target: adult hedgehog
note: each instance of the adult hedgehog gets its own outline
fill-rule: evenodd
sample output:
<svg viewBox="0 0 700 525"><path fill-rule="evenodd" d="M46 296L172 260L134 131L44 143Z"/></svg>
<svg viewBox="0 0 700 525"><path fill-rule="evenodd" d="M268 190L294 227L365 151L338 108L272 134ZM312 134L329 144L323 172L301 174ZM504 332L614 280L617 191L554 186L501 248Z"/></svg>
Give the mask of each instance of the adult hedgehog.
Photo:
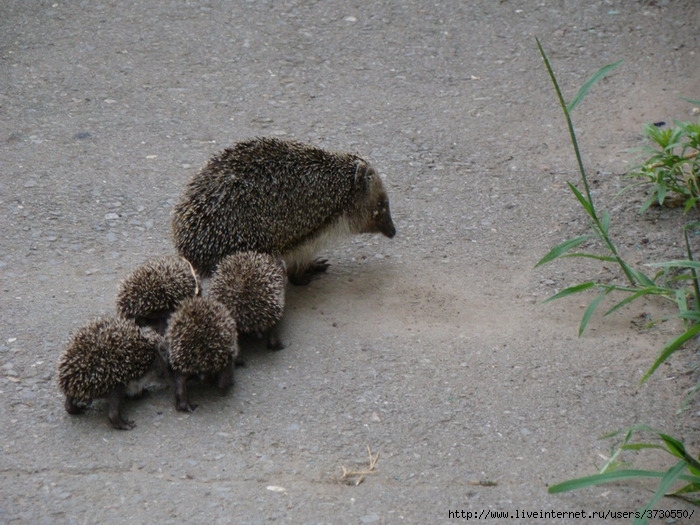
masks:
<svg viewBox="0 0 700 525"><path fill-rule="evenodd" d="M282 257L286 264L289 280L295 284L307 284L314 274L328 269L327 261L314 259L317 249L325 242L346 234L367 233L382 233L391 239L396 232L390 213L388 197L380 177L366 161L353 154L330 152L298 142L271 138L257 138L236 144L215 156L192 178L175 210L172 224L175 245L180 254L189 261L201 275L209 276L223 256L242 251L256 251Z"/></svg>

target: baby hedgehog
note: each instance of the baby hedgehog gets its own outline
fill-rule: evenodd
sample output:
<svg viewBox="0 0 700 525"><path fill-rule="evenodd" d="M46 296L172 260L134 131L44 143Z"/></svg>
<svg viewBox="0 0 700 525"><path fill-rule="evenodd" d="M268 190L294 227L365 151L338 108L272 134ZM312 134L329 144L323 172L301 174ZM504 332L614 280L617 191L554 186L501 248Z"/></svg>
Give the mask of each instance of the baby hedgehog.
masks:
<svg viewBox="0 0 700 525"><path fill-rule="evenodd" d="M61 357L58 366L58 381L60 389L66 395L65 408L69 414L80 414L93 399L105 398L109 399L109 420L114 429L129 430L135 426L133 422L123 418L121 414L121 404L131 385L146 376L157 363L157 353L161 338L154 333L142 333L138 326L131 321L110 317L105 317L94 320L76 331Z"/></svg>
<svg viewBox="0 0 700 525"><path fill-rule="evenodd" d="M171 316L166 333L167 354L166 358L175 380L177 410L189 412L194 411L197 405L190 404L187 392L187 382L190 377L203 376L215 383L220 389L225 390L233 384L233 370L238 351L236 323L225 306L213 299L196 296L183 301L178 309Z"/></svg>
<svg viewBox="0 0 700 525"><path fill-rule="evenodd" d="M279 350L284 347L276 333L276 328L284 313L286 276L283 261L268 254L253 252L240 252L226 257L220 262L211 281L210 292L214 298L226 306L235 320L239 334L258 334L267 336L267 347L272 350Z"/></svg>
<svg viewBox="0 0 700 525"><path fill-rule="evenodd" d="M239 143L215 156L191 179L180 201L176 206L172 223L174 242L178 252L190 262L201 275L209 276L223 256L249 250L280 256L284 259L290 281L295 284L307 284L314 274L328 269L327 261L314 259L317 249L325 242L346 234L382 233L391 239L396 232L390 213L387 193L380 177L366 161L353 154L328 152L302 143L271 138L259 138Z"/></svg>
<svg viewBox="0 0 700 525"><path fill-rule="evenodd" d="M138 267L121 283L117 298L117 311L123 318L132 319L140 326L149 326L155 329L159 334L164 334L168 318L183 300L199 294L199 282L192 266L184 259L174 254L153 259Z"/></svg>

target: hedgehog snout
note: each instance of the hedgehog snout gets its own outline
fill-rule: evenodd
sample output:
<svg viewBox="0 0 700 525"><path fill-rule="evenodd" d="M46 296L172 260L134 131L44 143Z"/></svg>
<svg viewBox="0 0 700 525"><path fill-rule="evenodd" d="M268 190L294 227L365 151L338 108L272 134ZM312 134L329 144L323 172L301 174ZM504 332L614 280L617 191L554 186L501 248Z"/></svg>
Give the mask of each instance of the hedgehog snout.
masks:
<svg viewBox="0 0 700 525"><path fill-rule="evenodd" d="M366 227L364 228L363 233L381 233L389 238L393 238L396 233L396 229L391 217L388 201L386 202L372 212L372 216Z"/></svg>

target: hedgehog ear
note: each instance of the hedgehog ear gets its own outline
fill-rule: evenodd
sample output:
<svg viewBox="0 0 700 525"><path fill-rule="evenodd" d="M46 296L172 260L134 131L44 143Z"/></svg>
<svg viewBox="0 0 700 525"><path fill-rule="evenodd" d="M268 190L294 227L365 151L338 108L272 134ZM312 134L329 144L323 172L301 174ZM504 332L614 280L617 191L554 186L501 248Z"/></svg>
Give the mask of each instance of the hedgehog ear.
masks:
<svg viewBox="0 0 700 525"><path fill-rule="evenodd" d="M356 189L366 192L368 191L372 180L376 175L374 169L365 162L361 160L356 161L355 181L355 185Z"/></svg>

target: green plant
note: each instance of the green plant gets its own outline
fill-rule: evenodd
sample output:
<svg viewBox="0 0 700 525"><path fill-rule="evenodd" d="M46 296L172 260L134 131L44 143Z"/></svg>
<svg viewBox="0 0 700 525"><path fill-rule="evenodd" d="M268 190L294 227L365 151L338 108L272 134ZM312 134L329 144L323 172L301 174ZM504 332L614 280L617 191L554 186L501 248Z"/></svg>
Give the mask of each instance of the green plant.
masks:
<svg viewBox="0 0 700 525"><path fill-rule="evenodd" d="M583 333L592 315L607 296L614 292L623 292L627 296L613 305L604 315L609 314L637 299L646 296L658 296L671 300L678 309L677 317L684 319L685 332L666 344L657 359L642 378L643 383L672 354L686 342L700 333L700 285L697 274L700 264L694 260L688 236L688 228L698 225L689 225L684 231L687 259L654 264L660 269L651 277L629 265L620 255L610 235L610 215L606 211L599 215L592 197L571 118L571 112L581 101L597 81L621 63L617 61L600 69L583 85L570 103L565 103L555 75L540 41L536 39L537 45L554 87L568 126L571 141L575 152L584 192L580 191L574 184L568 182L569 188L590 218L593 235L586 235L567 240L556 246L537 263L537 267L562 257L581 257L616 263L627 280L626 284L612 284L589 281L571 286L550 297L548 301L595 289L598 293L585 310L579 328L579 336ZM550 487L548 492L559 492L577 489L601 483L637 477L652 477L661 478L656 493L635 519L635 523L647 523L650 510L677 480L688 481L687 485L676 491L674 495L700 492L700 463L689 455L681 442L666 434L656 433L666 446L644 443L629 443L632 434L644 427L634 427L628 430L621 446L597 475L568 481ZM617 458L623 450L640 450L646 448L658 448L666 450L681 460L666 472L619 469ZM607 251L606 255L574 251L592 238L599 239ZM679 275L671 276L671 269L681 270ZM691 286L673 286L685 281L689 282ZM696 504L700 500L690 500ZM684 474L687 469L691 475Z"/></svg>
<svg viewBox="0 0 700 525"><path fill-rule="evenodd" d="M683 202L686 211L694 207L700 197L700 159L697 154L700 149L700 118L697 123L687 122L674 122L674 128L660 128L653 124L647 124L644 128L644 133L656 147L646 146L644 150L652 155L642 164L631 170L628 175L643 181L631 186L643 185L651 187L650 195L640 209L640 214L656 202L662 207L670 193L675 193Z"/></svg>
<svg viewBox="0 0 700 525"><path fill-rule="evenodd" d="M679 497L696 505L700 504L700 462L691 456L686 450L683 443L670 436L645 426L636 426L625 430L609 434L601 438L612 438L624 432L624 437L621 444L613 451L610 458L600 470L598 474L576 479L553 485L548 488L549 494L581 489L600 484L635 478L660 478L661 480L654 495L649 501L646 506L635 513L633 524L646 524L649 518L654 516L653 507L663 496ZM665 471L629 469L626 464L619 459L624 451L639 451L646 449L656 449L664 451L679 459L674 465ZM641 432L653 432L663 444L640 442L634 443L630 442L633 434ZM686 482L683 486L670 493L669 492L678 481Z"/></svg>
<svg viewBox="0 0 700 525"><path fill-rule="evenodd" d="M607 316L641 297L656 296L669 300L675 305L678 313L672 317L683 319L685 331L679 336L668 342L661 350L660 355L643 377L642 382L646 381L659 366L689 340L700 333L700 284L697 273L700 264L694 260L686 229L684 233L688 259L657 263L649 266L659 268L652 276L634 268L621 257L610 235L611 218L607 211L598 212L590 190L588 179L581 157L577 139L571 118L571 112L582 100L595 83L619 65L620 61L602 67L583 85L570 103L565 102L550 63L538 39L535 40L554 87L568 126L571 141L576 157L584 192L568 181L568 186L591 220L592 235L584 235L566 240L551 249L535 266L538 267L562 257L580 257L616 263L626 278L626 284L607 283L590 281L570 286L549 298L547 302L588 291L599 292L584 310L578 333L584 332L592 316L605 299L612 296L613 292L622 293L626 296L612 305L603 315ZM595 238L601 241L608 254L602 254L574 251L581 245ZM681 274L671 277L670 272L672 268ZM678 285L685 282L691 285L685 286Z"/></svg>

